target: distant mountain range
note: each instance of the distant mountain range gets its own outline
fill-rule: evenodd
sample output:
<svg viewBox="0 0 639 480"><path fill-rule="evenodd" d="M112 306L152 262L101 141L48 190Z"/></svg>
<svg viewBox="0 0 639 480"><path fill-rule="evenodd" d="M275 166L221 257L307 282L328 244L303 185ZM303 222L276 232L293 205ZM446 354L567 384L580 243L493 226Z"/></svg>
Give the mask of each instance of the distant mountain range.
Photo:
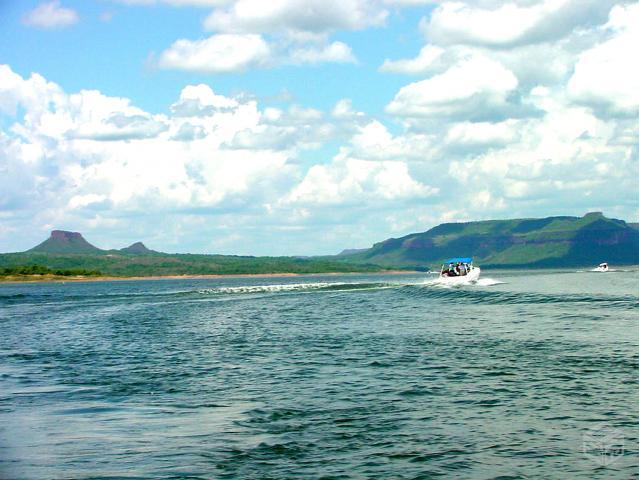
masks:
<svg viewBox="0 0 639 480"><path fill-rule="evenodd" d="M487 267L518 268L531 268L595 265L604 261L615 264L639 264L639 224L630 224L620 220L608 218L599 212L591 212L582 217L561 216L538 219L524 219L481 221L462 223L445 223L421 233L415 233L398 238L392 238L375 244L370 248L362 251L342 252L339 257L356 262L368 262L384 266L419 268L426 266L435 267L449 257L462 256L474 257L475 263Z"/></svg>
<svg viewBox="0 0 639 480"><path fill-rule="evenodd" d="M264 257L221 255L183 254L168 254L148 249L142 242L137 242L125 248L108 250L101 249L91 244L78 232L54 230L48 239L26 252L0 254L0 270L7 268L11 271L41 272L49 270L70 272L82 270L97 274L129 277L138 276L233 274L306 273L349 272L372 272L383 271L385 267L357 262L317 257ZM13 268L15 267L38 267L34 268Z"/></svg>
<svg viewBox="0 0 639 480"><path fill-rule="evenodd" d="M141 241L119 250L103 250L86 241L81 233L54 230L48 239L26 252L0 254L0 267L38 265L52 269L83 269L101 272L105 274L125 276L273 273L373 272L388 269L426 270L436 268L449 257L474 257L475 263L483 267L508 268L537 268L586 266L606 262L613 264L639 264L639 225L605 217L602 213L594 212L581 217L560 216L537 219L496 220L459 223L445 223L424 232L384 240L367 249L348 249L337 255L318 257L259 257L226 255L168 254L148 249Z"/></svg>
<svg viewBox="0 0 639 480"><path fill-rule="evenodd" d="M43 242L26 252L37 253L68 254L106 254L115 252L139 255L159 253L149 249L141 242L137 242L125 248L117 250L103 250L96 247L85 240L81 233L59 230L52 230L50 237Z"/></svg>

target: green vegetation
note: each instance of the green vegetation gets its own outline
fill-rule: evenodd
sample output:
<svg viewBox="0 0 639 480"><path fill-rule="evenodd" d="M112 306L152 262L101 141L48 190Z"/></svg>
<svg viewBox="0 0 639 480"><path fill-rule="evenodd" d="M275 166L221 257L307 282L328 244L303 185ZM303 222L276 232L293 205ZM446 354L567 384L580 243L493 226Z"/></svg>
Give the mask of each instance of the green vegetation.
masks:
<svg viewBox="0 0 639 480"><path fill-rule="evenodd" d="M0 254L0 275L6 277L12 275L79 275L88 276L103 275L127 277L138 276L259 274L294 273L301 274L319 273L378 272L389 269L426 270L437 267L447 258L459 256L473 256L476 264L487 267L512 268L559 267L594 265L604 261L614 264L639 264L639 228L620 220L606 218L600 213L591 213L581 217L552 217L541 219L501 220L442 224L426 232L412 234L399 238L392 238L376 244L369 249L344 251L341 255L310 258L183 254L167 254L149 250L140 241L120 250L102 250L90 244L78 232L53 231L50 238L27 252Z"/></svg>
<svg viewBox="0 0 639 480"><path fill-rule="evenodd" d="M426 232L413 234L397 239L391 239L375 244L372 248L340 257L355 262L369 262L394 268L401 267L413 268L417 265L436 267L448 258L455 256L472 256L479 265L499 268L560 267L595 265L603 261L618 264L639 264L639 231L636 227L621 220L607 218L600 213L594 212L581 217L553 217L538 219L503 220L442 224Z"/></svg>
<svg viewBox="0 0 639 480"><path fill-rule="evenodd" d="M31 265L19 265L0 268L0 277L15 276L51 275L58 276L102 276L101 272L96 270L76 269L52 269L42 265L33 264Z"/></svg>
<svg viewBox="0 0 639 480"><path fill-rule="evenodd" d="M229 256L222 255L166 254L141 255L114 253L96 254L66 254L35 252L25 252L21 253L0 254L0 267L13 268L23 265L40 265L53 271L98 271L105 275L129 277L138 276L229 274L309 273L350 272L379 272L385 268L376 265L318 258Z"/></svg>
<svg viewBox="0 0 639 480"><path fill-rule="evenodd" d="M102 250L87 242L79 232L73 232L54 230L49 238L37 246L25 252L6 254L0 254L0 267L12 269L21 268L25 265L37 265L52 271L91 272L100 272L104 275L127 277L137 276L257 274L288 273L371 272L383 271L384 267L364 262L354 262L344 261L340 258L257 257L247 256L176 254L167 254L150 250L140 241L120 250ZM40 274L34 270L31 275Z"/></svg>

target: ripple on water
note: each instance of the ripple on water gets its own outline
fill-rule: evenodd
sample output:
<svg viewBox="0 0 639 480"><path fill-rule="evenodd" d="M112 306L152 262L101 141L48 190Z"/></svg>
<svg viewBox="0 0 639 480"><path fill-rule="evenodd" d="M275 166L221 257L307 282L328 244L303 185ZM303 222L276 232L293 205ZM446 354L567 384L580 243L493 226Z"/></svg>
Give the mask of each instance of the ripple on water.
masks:
<svg viewBox="0 0 639 480"><path fill-rule="evenodd" d="M11 478L408 478L629 478L636 473L639 406L636 395L639 348L636 282L606 287L592 278L517 275L509 272L507 282L447 289L424 285L421 277L300 277L292 279L234 279L77 285L10 286L0 290L2 333L0 337L0 473ZM622 432L626 443L624 457L605 470L582 453L584 431L603 424Z"/></svg>

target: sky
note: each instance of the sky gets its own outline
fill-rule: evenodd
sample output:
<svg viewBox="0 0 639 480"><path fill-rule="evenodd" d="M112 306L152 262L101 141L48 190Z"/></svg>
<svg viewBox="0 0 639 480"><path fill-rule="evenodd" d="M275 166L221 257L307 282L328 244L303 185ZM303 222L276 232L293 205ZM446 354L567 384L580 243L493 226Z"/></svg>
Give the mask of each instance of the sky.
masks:
<svg viewBox="0 0 639 480"><path fill-rule="evenodd" d="M44 240L52 229L79 231L100 248L121 248L139 240L159 251L253 255L320 255L369 246L384 239L424 231L443 222L585 214L592 210L629 221L639 221L639 61L639 2L608 0L109 0L0 0L0 251L23 251Z"/></svg>

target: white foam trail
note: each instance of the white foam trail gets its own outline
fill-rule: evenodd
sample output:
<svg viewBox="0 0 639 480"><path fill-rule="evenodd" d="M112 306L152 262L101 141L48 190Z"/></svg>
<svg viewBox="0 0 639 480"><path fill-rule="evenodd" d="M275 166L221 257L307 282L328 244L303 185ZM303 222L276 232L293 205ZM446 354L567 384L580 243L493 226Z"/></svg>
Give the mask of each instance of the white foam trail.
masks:
<svg viewBox="0 0 639 480"><path fill-rule="evenodd" d="M480 278L476 283L477 285L482 286L491 286L501 284L505 284L506 282L490 278Z"/></svg>
<svg viewBox="0 0 639 480"><path fill-rule="evenodd" d="M331 286L336 286L347 285L347 283L340 283L319 282L315 283L286 284L268 285L239 286L235 287L223 287L198 290L198 293L203 294L224 294L247 293L285 292L289 291L310 290L322 289Z"/></svg>
<svg viewBox="0 0 639 480"><path fill-rule="evenodd" d="M314 291L326 289L333 291L340 291L340 286L345 290L368 290L373 289L396 288L402 284L384 283L370 283L348 282L317 282L313 283L282 284L268 285L253 285L230 287L221 287L197 290L198 294L235 294L258 293L274 293L285 292L308 291Z"/></svg>
<svg viewBox="0 0 639 480"><path fill-rule="evenodd" d="M491 286L500 284L504 284L505 282L490 278L481 278L476 281L471 281L460 283L451 283L441 279L437 277L437 279L428 280L424 280L421 285L441 287L448 288L458 287L477 286Z"/></svg>

